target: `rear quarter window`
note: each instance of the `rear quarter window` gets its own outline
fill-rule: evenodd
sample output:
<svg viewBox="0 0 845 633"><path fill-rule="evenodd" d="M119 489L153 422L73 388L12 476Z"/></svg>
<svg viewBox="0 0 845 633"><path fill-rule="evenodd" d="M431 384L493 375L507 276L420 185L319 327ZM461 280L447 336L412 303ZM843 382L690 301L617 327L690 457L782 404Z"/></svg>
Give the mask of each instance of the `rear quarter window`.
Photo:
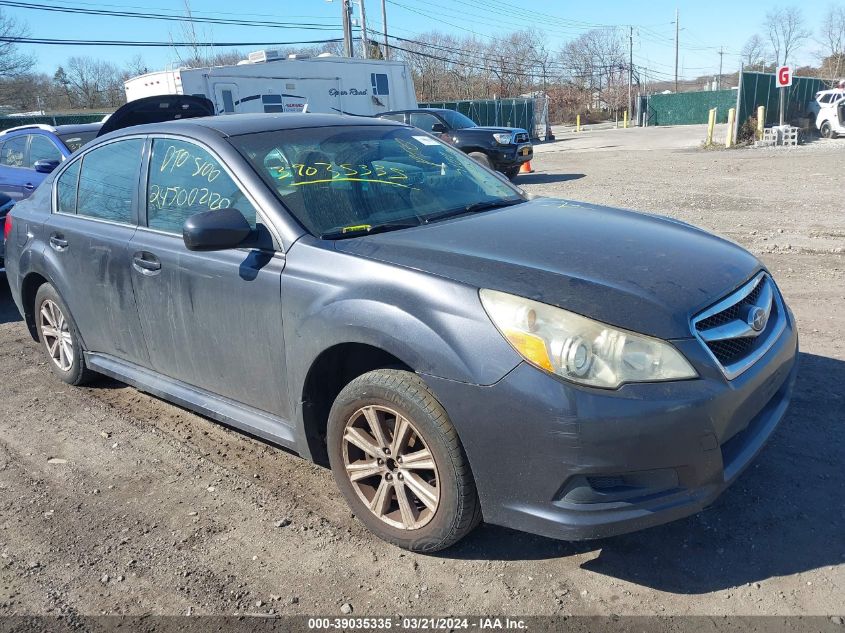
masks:
<svg viewBox="0 0 845 633"><path fill-rule="evenodd" d="M59 177L57 183L57 211L61 213L71 214L75 214L77 205L77 191L79 178L80 168L82 161L77 160L66 168Z"/></svg>

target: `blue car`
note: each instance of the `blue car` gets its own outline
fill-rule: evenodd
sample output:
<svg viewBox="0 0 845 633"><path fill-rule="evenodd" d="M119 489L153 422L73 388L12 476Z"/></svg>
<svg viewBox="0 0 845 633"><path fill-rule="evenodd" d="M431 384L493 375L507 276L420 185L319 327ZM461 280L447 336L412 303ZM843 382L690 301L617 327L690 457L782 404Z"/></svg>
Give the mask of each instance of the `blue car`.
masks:
<svg viewBox="0 0 845 633"><path fill-rule="evenodd" d="M39 124L16 127L0 132L0 193L4 193L14 200L26 199L48 175L71 154L96 136L102 123L52 126Z"/></svg>

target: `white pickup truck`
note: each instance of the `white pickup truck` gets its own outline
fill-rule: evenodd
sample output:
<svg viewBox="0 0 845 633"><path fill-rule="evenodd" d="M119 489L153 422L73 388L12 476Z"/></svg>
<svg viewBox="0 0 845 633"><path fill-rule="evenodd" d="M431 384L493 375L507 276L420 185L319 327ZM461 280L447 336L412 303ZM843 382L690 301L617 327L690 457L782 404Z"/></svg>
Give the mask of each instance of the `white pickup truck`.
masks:
<svg viewBox="0 0 845 633"><path fill-rule="evenodd" d="M841 88L819 91L809 105L808 110L815 118L816 127L823 138L833 138L841 134L845 134L845 113L842 108L845 104L845 88Z"/></svg>

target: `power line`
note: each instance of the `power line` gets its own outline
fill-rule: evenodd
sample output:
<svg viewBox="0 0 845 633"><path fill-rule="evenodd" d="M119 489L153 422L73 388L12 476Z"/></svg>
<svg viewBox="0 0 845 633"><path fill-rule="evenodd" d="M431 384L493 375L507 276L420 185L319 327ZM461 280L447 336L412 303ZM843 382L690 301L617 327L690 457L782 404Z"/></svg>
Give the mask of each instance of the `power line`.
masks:
<svg viewBox="0 0 845 633"><path fill-rule="evenodd" d="M66 6L61 7L37 5L15 0L0 0L0 5L15 8L52 12L88 15L181 22L191 21L196 23L233 26L246 26L268 28L292 28L306 30L340 30L340 25L319 24L313 23L285 23L265 21L205 17L192 15L190 18L185 16L100 9L91 9L82 7Z"/></svg>
<svg viewBox="0 0 845 633"><path fill-rule="evenodd" d="M278 41L270 42L179 42L111 40L85 40L46 38L18 37L0 37L0 42L22 44L51 45L94 46L135 47L186 47L190 46L207 47L217 47L222 48L226 47L269 46L283 46L307 44L322 44L342 42L342 38L282 42Z"/></svg>

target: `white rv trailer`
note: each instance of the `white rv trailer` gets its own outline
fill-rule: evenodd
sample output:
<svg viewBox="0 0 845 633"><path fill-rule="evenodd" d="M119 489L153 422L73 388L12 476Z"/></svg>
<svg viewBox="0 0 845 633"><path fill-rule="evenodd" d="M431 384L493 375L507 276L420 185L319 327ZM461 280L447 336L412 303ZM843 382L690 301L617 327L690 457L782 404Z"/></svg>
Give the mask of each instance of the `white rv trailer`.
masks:
<svg viewBox="0 0 845 633"><path fill-rule="evenodd" d="M316 112L371 116L389 110L416 108L417 103L411 74L403 62L340 57L324 54L317 57L290 56L282 59L277 51L267 50L249 54L249 58L235 65L200 68L180 68L149 73L125 81L127 101L132 101L144 97L166 94L180 94L204 96L213 101L217 114L267 112Z"/></svg>

